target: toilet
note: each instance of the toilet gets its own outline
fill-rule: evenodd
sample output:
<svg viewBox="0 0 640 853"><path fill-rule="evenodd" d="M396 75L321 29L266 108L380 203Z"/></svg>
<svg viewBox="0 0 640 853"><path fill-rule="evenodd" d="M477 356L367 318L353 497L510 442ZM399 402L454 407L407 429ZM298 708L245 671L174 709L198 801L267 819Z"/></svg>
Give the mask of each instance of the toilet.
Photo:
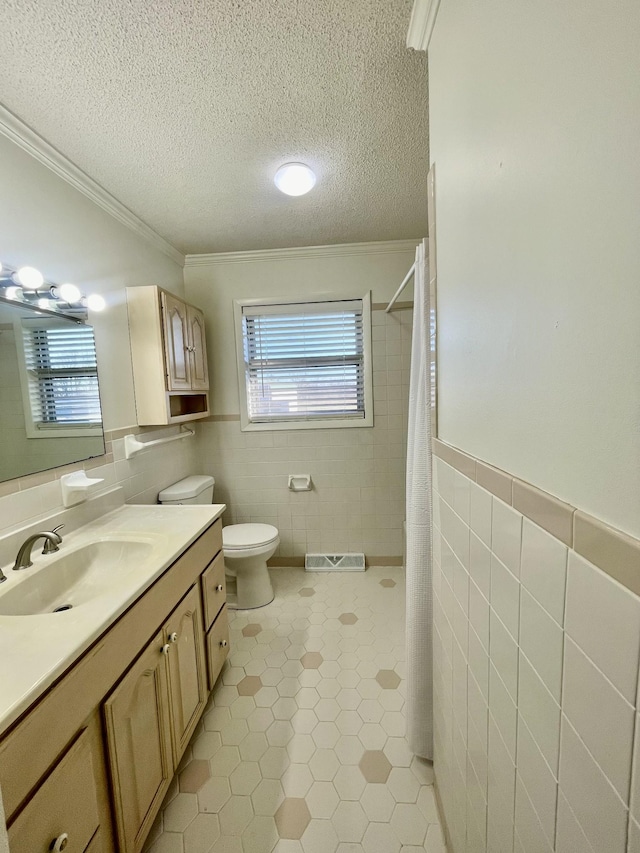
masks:
<svg viewBox="0 0 640 853"><path fill-rule="evenodd" d="M274 594L266 561L275 553L280 540L278 529L272 525L257 523L244 523L225 526L222 531L223 550L226 574L235 579L237 584L237 609L252 609L264 606L273 600ZM200 475L187 477L161 491L158 496L159 503L165 505L200 504L212 504L215 482L213 477Z"/></svg>

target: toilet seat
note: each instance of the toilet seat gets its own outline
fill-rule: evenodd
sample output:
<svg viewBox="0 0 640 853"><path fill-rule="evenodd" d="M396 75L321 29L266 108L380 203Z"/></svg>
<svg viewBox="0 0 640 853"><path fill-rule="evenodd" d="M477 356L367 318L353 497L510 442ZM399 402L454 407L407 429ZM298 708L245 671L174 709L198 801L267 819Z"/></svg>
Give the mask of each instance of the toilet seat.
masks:
<svg viewBox="0 0 640 853"><path fill-rule="evenodd" d="M223 549L227 551L242 550L266 546L278 540L279 532L274 526L268 524L254 523L241 523L227 526L223 528L222 535Z"/></svg>

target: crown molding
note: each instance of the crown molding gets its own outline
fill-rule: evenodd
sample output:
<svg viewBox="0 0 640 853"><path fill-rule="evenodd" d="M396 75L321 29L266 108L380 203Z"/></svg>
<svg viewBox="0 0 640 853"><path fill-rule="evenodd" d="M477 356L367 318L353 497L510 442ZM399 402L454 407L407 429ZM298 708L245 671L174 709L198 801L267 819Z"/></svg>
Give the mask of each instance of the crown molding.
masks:
<svg viewBox="0 0 640 853"><path fill-rule="evenodd" d="M89 176L6 108L0 104L0 133L72 186L121 223L151 244L181 266L184 266L184 255Z"/></svg>
<svg viewBox="0 0 640 853"><path fill-rule="evenodd" d="M201 254L191 254L185 256L185 267L203 266L264 261L297 260L318 258L355 256L375 254L388 254L415 251L420 239L377 242L371 242L274 249L255 250L236 252Z"/></svg>
<svg viewBox="0 0 640 853"><path fill-rule="evenodd" d="M414 2L407 37L407 47L417 50L427 51L429 45L440 3L440 0L414 0Z"/></svg>

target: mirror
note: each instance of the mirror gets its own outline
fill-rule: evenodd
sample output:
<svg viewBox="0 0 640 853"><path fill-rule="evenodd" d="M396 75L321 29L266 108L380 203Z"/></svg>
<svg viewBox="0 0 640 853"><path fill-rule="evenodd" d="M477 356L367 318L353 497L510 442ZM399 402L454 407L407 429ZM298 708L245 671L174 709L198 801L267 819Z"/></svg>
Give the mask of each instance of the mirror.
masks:
<svg viewBox="0 0 640 853"><path fill-rule="evenodd" d="M0 482L102 455L105 450L99 394L93 328L86 323L86 313L82 312L72 315L42 310L27 304L14 302L0 297Z"/></svg>

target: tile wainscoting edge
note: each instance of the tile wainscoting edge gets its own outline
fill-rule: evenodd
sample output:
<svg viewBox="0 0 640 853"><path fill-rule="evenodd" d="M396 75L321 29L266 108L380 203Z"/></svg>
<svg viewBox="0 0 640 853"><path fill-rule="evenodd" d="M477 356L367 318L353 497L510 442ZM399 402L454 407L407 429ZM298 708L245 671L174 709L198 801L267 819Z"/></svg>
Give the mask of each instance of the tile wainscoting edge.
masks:
<svg viewBox="0 0 640 853"><path fill-rule="evenodd" d="M558 539L635 594L640 595L640 541L542 490L480 460L438 439L433 439L432 444L434 454Z"/></svg>

